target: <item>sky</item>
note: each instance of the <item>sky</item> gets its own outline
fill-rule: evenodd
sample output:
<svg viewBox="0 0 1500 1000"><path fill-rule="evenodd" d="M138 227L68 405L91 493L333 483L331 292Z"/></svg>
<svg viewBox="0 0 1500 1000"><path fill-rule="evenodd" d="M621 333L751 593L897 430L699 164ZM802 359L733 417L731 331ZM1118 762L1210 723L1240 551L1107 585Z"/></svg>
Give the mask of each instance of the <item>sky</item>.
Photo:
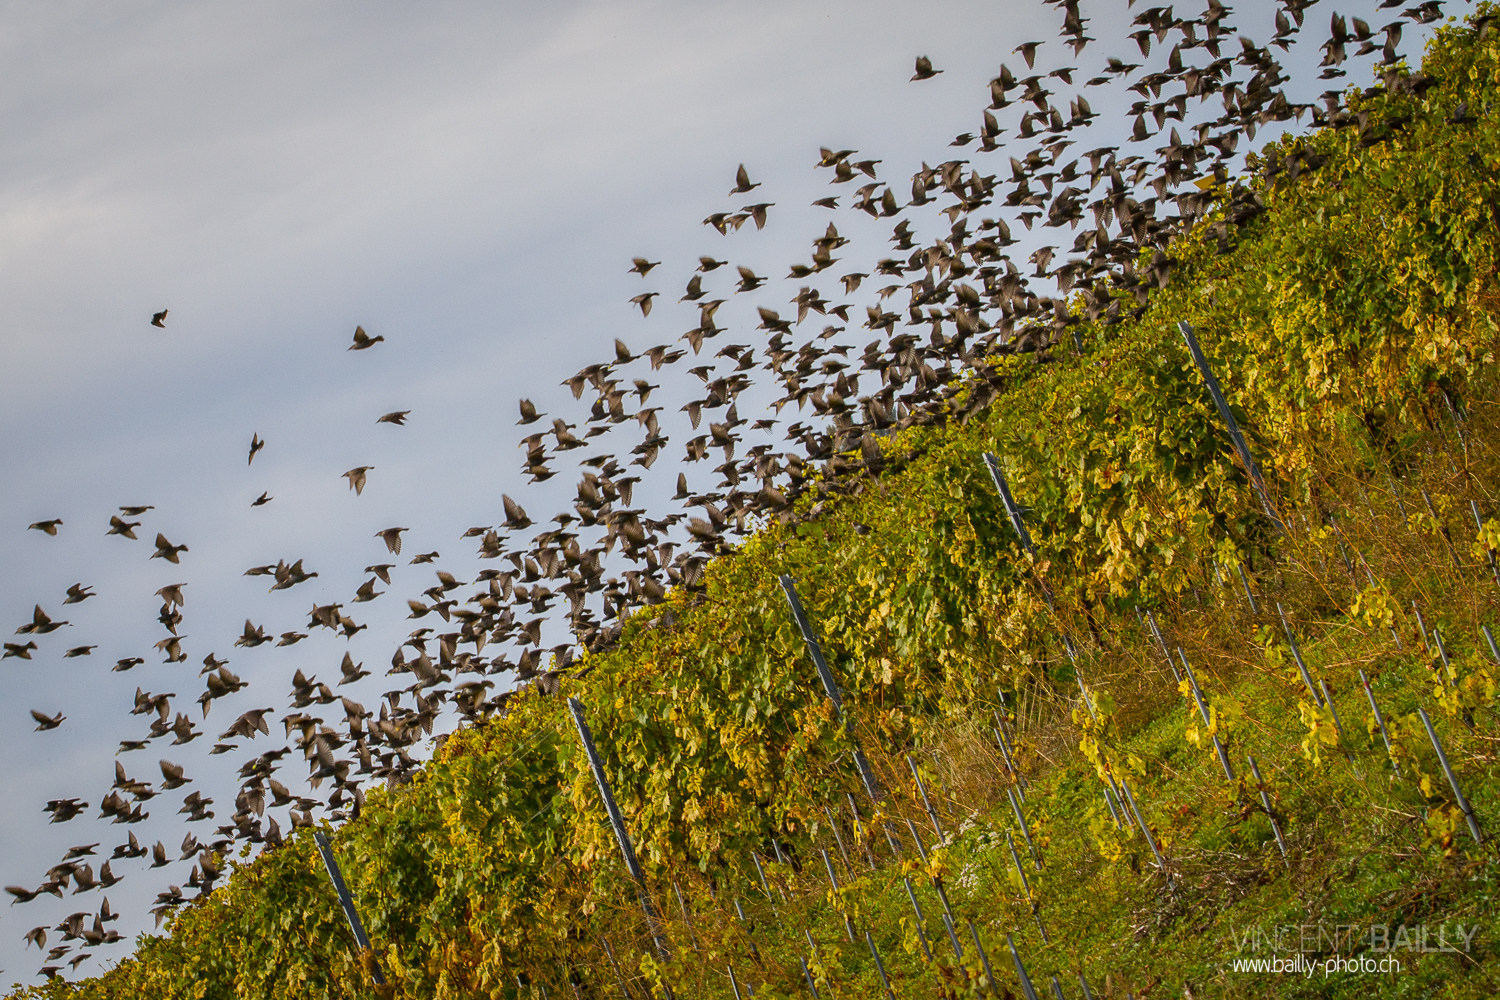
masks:
<svg viewBox="0 0 1500 1000"><path fill-rule="evenodd" d="M100 841L98 862L132 829L145 845L162 838L174 857L186 827L174 813L185 790L213 796L221 823L232 811L240 755L205 756L204 749L240 711L284 705L295 669L334 683L345 650L375 675L344 692L374 708L391 652L412 627L402 600L433 582L431 566L406 566L410 553L440 550L439 566L471 581L479 566L465 528L499 523L504 492L545 518L572 493L571 476L527 487L514 400L527 395L545 412L582 417L561 381L623 339L634 349L677 341L698 310L675 301L701 253L777 276L833 218L809 202L831 192L815 165L820 145L876 157L899 193L923 160L984 155L947 147L954 134L977 131L990 79L1021 41L1056 38L1056 11L1034 3L763 3L649 3L8 4L0 8L0 369L0 633L30 620L33 604L73 624L41 638L34 659L0 661L0 883L34 885L68 847ZM370 563L397 562L391 597L355 607L370 629L348 641L321 631L292 647L232 648L247 616L271 632L305 629L309 605L349 601ZM184 763L194 784L151 800L152 820L126 828L92 821L119 759L133 776L157 781L160 757ZM41 956L23 948L25 930L98 905L99 892L0 909L0 982L31 981ZM148 719L129 714L136 689L165 692L205 730L203 742L115 755L119 740L144 734ZM126 937L152 925L144 909L165 883L185 881L191 861L146 877L141 860L113 864L127 880L107 892ZM764 185L749 200L774 201L770 225L722 237L700 220L743 203L726 197L740 162ZM183 664L160 664L157 588L184 580ZM198 663L212 651L251 686L200 714ZM300 557L318 578L279 594L245 568ZM1117 54L1128 16L1115 5L1085 4L1094 36ZM151 505L136 542L105 535L110 516L125 504ZM85 818L48 825L42 804L71 795L91 803ZM890 224L839 213L840 231L884 243ZM1127 99L1092 91L1106 143ZM178 567L149 557L156 531L189 547ZM640 491L635 505L662 509L676 471ZM375 531L408 525L402 558L387 558ZM945 72L917 85L908 80L920 53ZM30 709L67 715L59 728L34 733ZM356 324L385 341L368 351L347 351ZM719 315L723 326L752 315L755 302L733 301ZM663 293L646 319L627 300L645 289ZM372 465L364 493L353 494L341 472ZM664 263L646 279L626 272L638 254ZM64 607L72 583L92 585L98 597ZM673 400L697 385L658 372ZM56 538L25 527L48 517L64 520ZM375 423L390 410L411 410L407 427ZM282 745L275 722L250 751ZM148 661L126 673L109 667L127 655ZM63 659L63 649L97 643L91 656ZM1078 62L1088 75L1106 53L1089 51ZM1052 40L1037 65L1068 54ZM761 303L787 311L781 287ZM247 464L252 433L268 444Z"/></svg>

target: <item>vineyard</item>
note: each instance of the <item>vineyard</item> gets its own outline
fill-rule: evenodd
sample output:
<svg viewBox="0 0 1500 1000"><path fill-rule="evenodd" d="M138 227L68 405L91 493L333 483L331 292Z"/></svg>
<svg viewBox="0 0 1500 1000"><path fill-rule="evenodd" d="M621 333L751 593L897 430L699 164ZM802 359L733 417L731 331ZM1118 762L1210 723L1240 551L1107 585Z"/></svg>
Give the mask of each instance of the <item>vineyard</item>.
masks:
<svg viewBox="0 0 1500 1000"><path fill-rule="evenodd" d="M1361 123L1401 122L1388 141L1364 144L1358 127L1287 138L1252 161L1255 175L1212 188L1222 207L1140 272L1158 271L1157 288L1118 291L1120 322L1103 322L1097 300L1076 297L1077 338L1048 365L1022 354L995 358L993 379L960 384L957 399L988 397L963 419L904 429L879 440L881 471L853 496L799 498L799 518L773 521L706 569L701 586L634 613L615 647L586 657L553 695L532 689L496 717L459 731L412 780L370 794L360 817L326 833L371 947L359 949L310 828L241 866L100 979L23 989L23 997L818 997L1495 996L1500 750L1500 374L1500 127L1500 37L1456 26L1439 32L1421 69L1432 85L1353 98ZM1228 231L1216 219L1253 201L1258 213Z"/></svg>

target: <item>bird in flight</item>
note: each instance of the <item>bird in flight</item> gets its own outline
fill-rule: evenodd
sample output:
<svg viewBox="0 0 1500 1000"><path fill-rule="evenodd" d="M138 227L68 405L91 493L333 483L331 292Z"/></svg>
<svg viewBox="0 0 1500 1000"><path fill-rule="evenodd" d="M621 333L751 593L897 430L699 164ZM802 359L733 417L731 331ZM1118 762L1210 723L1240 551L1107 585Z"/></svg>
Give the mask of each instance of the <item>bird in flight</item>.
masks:
<svg viewBox="0 0 1500 1000"><path fill-rule="evenodd" d="M58 527L63 524L63 520L59 518L55 518L49 520L36 522L29 525L27 530L40 530L51 536L56 536Z"/></svg>
<svg viewBox="0 0 1500 1000"><path fill-rule="evenodd" d="M133 529L139 526L141 522L127 522L123 520L118 516L111 516L110 523L111 527L107 533L109 535L119 535L133 540L139 537L134 534Z"/></svg>
<svg viewBox="0 0 1500 1000"><path fill-rule="evenodd" d="M637 257L632 259L633 266L628 273L637 273L645 277L651 269L659 265L660 262L652 262L643 257Z"/></svg>
<svg viewBox="0 0 1500 1000"><path fill-rule="evenodd" d="M174 545L168 541L164 534L158 533L155 544L157 550L150 558L162 558L174 564L179 564L179 553L188 551L187 545Z"/></svg>
<svg viewBox="0 0 1500 1000"><path fill-rule="evenodd" d="M930 58L926 56L918 56L915 61L915 72L910 81L921 81L930 79L943 72L942 70L934 70Z"/></svg>
<svg viewBox="0 0 1500 1000"><path fill-rule="evenodd" d="M410 529L403 527L391 527L377 532L376 537L382 538L387 546L390 553L395 554L400 554L402 542L400 534Z"/></svg>
<svg viewBox="0 0 1500 1000"><path fill-rule="evenodd" d="M395 411L387 413L378 418L377 422L393 424L399 426L404 426L404 422L411 411Z"/></svg>
<svg viewBox="0 0 1500 1000"><path fill-rule="evenodd" d="M32 709L30 713L34 720L38 723L34 731L44 731L56 728L65 720L65 716L60 712L55 715L50 717L39 711Z"/></svg>
<svg viewBox="0 0 1500 1000"><path fill-rule="evenodd" d="M256 507L264 505L272 501L274 498L268 494L268 491L264 491L256 500L252 501L252 507Z"/></svg>
<svg viewBox="0 0 1500 1000"><path fill-rule="evenodd" d="M728 193L731 195L747 193L755 188L761 186L759 182L751 183L745 166L741 164L738 169L736 177L736 186Z"/></svg>
<svg viewBox="0 0 1500 1000"><path fill-rule="evenodd" d="M72 623L65 621L54 621L46 614L39 605L35 606L33 618L31 622L16 629L16 634L45 634L55 631L61 627Z"/></svg>
<svg viewBox="0 0 1500 1000"><path fill-rule="evenodd" d="M258 433L253 433L247 461L248 466L260 451L265 447L266 442L258 438Z"/></svg>
<svg viewBox="0 0 1500 1000"><path fill-rule="evenodd" d="M169 310L164 309L152 315L151 325L160 328L164 328L167 315Z"/></svg>
<svg viewBox="0 0 1500 1000"><path fill-rule="evenodd" d="M372 338L366 332L362 326L357 326L353 336L353 343L347 350L364 350L370 348L376 343L383 342L384 336L378 335Z"/></svg>
<svg viewBox="0 0 1500 1000"><path fill-rule="evenodd" d="M366 473L375 467L369 466L362 466L351 469L342 475L349 480L350 488L354 490L357 495L361 495L366 481Z"/></svg>

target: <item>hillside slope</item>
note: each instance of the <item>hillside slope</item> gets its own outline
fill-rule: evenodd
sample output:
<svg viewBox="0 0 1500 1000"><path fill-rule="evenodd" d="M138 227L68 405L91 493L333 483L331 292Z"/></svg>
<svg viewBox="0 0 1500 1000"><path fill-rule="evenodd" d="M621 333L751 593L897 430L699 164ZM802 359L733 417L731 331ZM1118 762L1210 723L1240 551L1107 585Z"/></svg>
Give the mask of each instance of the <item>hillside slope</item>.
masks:
<svg viewBox="0 0 1500 1000"><path fill-rule="evenodd" d="M1080 322L1080 350L1047 365L1002 358L993 402L966 422L910 429L883 443L885 472L813 516L766 527L736 553L709 566L704 593L672 597L633 618L620 642L561 686L583 704L663 926L653 943L563 698L535 693L510 701L508 713L450 739L416 781L370 796L365 813L331 835L388 986L371 986L308 830L245 866L101 979L20 990L22 997L208 997L656 995L793 995L882 996L876 950L896 996L972 995L996 985L1026 996L1007 936L1040 994L1054 974L1067 995L1124 996L1492 996L1500 985L1494 966L1500 659L1480 628L1500 625L1497 375L1500 38L1457 27L1441 31L1422 69L1436 85L1368 95L1368 129L1325 130L1271 150L1250 191L1266 210L1221 240L1211 220L1171 254L1169 282L1123 323ZM1266 476L1279 531L1237 463L1229 436L1176 328L1194 327ZM793 576L844 695L849 728L839 725L776 580ZM1023 552L981 458L996 453L1037 547ZM1417 710L1429 715L1485 840L1476 844ZM866 797L849 750L857 736L885 792L878 808ZM1316 964L1336 953L1401 963L1353 973ZM1293 961L1293 974L1235 970L1238 958ZM1371 712L1361 670L1383 715L1391 753ZM1202 688L1205 723L1182 669L1188 662ZM1287 635L1296 636L1312 688L1296 666ZM1008 727L1015 772L996 738ZM1159 620L1169 654L1140 614Z"/></svg>

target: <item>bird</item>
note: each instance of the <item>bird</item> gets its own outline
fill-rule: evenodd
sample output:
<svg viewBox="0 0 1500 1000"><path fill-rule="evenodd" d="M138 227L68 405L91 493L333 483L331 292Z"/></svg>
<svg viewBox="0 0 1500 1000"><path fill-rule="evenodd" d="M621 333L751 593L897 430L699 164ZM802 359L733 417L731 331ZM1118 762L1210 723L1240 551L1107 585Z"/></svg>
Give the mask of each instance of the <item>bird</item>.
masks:
<svg viewBox="0 0 1500 1000"><path fill-rule="evenodd" d="M377 418L377 422L382 423L388 423L403 427L405 420L411 411L407 410L405 411L395 411L387 413Z"/></svg>
<svg viewBox="0 0 1500 1000"><path fill-rule="evenodd" d="M65 621L55 621L48 616L39 605L34 606L33 618L31 622L16 629L16 634L47 634L72 623Z"/></svg>
<svg viewBox="0 0 1500 1000"><path fill-rule="evenodd" d="M353 343L347 350L365 350L371 347L375 344L384 341L383 335L378 335L374 337L370 337L366 332L362 326L357 326L353 336Z"/></svg>
<svg viewBox="0 0 1500 1000"><path fill-rule="evenodd" d="M164 309L153 314L150 325L160 328L164 328L166 318L169 311L168 309Z"/></svg>
<svg viewBox="0 0 1500 1000"><path fill-rule="evenodd" d="M767 209L774 206L775 203L758 203L751 205L743 206L742 211L748 213L750 217L754 219L757 229L763 229L767 219Z"/></svg>
<svg viewBox="0 0 1500 1000"><path fill-rule="evenodd" d="M40 530L51 536L56 536L58 533L58 527L64 523L62 519L57 518L36 522L29 525L28 530Z"/></svg>
<svg viewBox="0 0 1500 1000"><path fill-rule="evenodd" d="M256 626L248 618L245 623L243 634L235 640L235 645L250 648L272 641L265 635L263 627Z"/></svg>
<svg viewBox="0 0 1500 1000"><path fill-rule="evenodd" d="M52 815L51 823L67 822L79 815L84 809L88 808L88 804L75 797L66 799L49 800L42 811Z"/></svg>
<svg viewBox="0 0 1500 1000"><path fill-rule="evenodd" d="M63 603L68 604L79 603L91 597L95 596L92 586L86 586L80 583L76 583L67 589L67 596Z"/></svg>
<svg viewBox="0 0 1500 1000"><path fill-rule="evenodd" d="M1024 42L1011 51L1022 55L1027 64L1028 68L1034 68L1034 62L1036 50L1043 42L1039 41Z"/></svg>
<svg viewBox="0 0 1500 1000"><path fill-rule="evenodd" d="M350 654L345 652L340 670L344 678L338 683L343 684L356 682L364 677L369 676L370 672L362 669L362 664L356 665Z"/></svg>
<svg viewBox="0 0 1500 1000"><path fill-rule="evenodd" d="M262 506L272 501L274 497L270 496L267 490L263 492L259 497L252 501L251 506L254 507Z"/></svg>
<svg viewBox="0 0 1500 1000"><path fill-rule="evenodd" d="M127 516L133 517L142 515L147 511L155 509L153 505L139 505L137 506L122 506L118 509Z"/></svg>
<svg viewBox="0 0 1500 1000"><path fill-rule="evenodd" d="M746 193L760 186L760 182L750 183L748 172L744 164L740 164L737 171L735 187L730 190L729 195L733 195Z"/></svg>
<svg viewBox="0 0 1500 1000"><path fill-rule="evenodd" d="M404 527L390 527L375 533L375 537L381 538L385 543L389 552L397 555L401 554L402 543L401 534L411 529ZM366 571L376 572L375 569L367 567ZM389 584L389 579L385 577L385 582Z"/></svg>
<svg viewBox="0 0 1500 1000"><path fill-rule="evenodd" d="M158 762L163 777L162 788L166 790L172 790L192 781L193 779L184 777L184 768L163 759Z"/></svg>
<svg viewBox="0 0 1500 1000"><path fill-rule="evenodd" d="M155 543L156 550L150 558L162 558L173 564L179 564L179 554L188 551L187 545L173 545L162 533L158 533Z"/></svg>
<svg viewBox="0 0 1500 1000"><path fill-rule="evenodd" d="M65 720L65 716L60 712L55 715L50 717L39 711L32 709L30 713L34 720L38 723L34 731L41 731L50 730L56 728Z"/></svg>
<svg viewBox="0 0 1500 1000"><path fill-rule="evenodd" d="M539 414L531 400L522 398L519 402L519 407L521 418L517 423L521 426L535 422L546 414Z"/></svg>
<svg viewBox="0 0 1500 1000"><path fill-rule="evenodd" d="M924 55L916 58L915 63L915 72L910 81L921 81L930 79L945 71L941 70L934 70L930 58Z"/></svg>
<svg viewBox="0 0 1500 1000"><path fill-rule="evenodd" d="M629 301L639 307L642 313L643 317L649 316L652 306L652 299L660 293L648 292L632 297Z"/></svg>
<svg viewBox="0 0 1500 1000"><path fill-rule="evenodd" d="M220 736L221 740L236 736L244 738L254 739L257 732L266 735L270 734L269 726L265 718L266 714L271 713L274 709L268 708L246 711Z"/></svg>
<svg viewBox="0 0 1500 1000"><path fill-rule="evenodd" d="M247 465L253 463L254 456L265 447L266 442L258 438L258 433L253 433L247 461Z"/></svg>
<svg viewBox="0 0 1500 1000"><path fill-rule="evenodd" d="M366 482L366 473L375 467L369 466L361 466L352 469L341 475L349 480L350 488L356 492L356 495L361 495Z"/></svg>
<svg viewBox="0 0 1500 1000"><path fill-rule="evenodd" d="M118 516L112 515L110 521L110 528L106 535L119 535L133 540L138 538L134 533L133 528L140 526L141 522L126 522Z"/></svg>
<svg viewBox="0 0 1500 1000"><path fill-rule="evenodd" d="M629 273L638 273L643 277L647 275L651 269L659 265L660 262L652 262L643 257L636 257L632 259L632 266L629 270Z"/></svg>
<svg viewBox="0 0 1500 1000"><path fill-rule="evenodd" d="M91 655L92 650L98 647L95 645L84 645L82 646L72 647L65 651L64 658L73 658Z"/></svg>
<svg viewBox="0 0 1500 1000"><path fill-rule="evenodd" d="M391 582L389 572L390 569L394 568L394 564L377 564L364 567L364 572L372 573L389 586Z"/></svg>
<svg viewBox="0 0 1500 1000"><path fill-rule="evenodd" d="M522 507L506 494L502 494L502 502L506 517L505 523L507 527L520 530L528 527L532 522Z"/></svg>

